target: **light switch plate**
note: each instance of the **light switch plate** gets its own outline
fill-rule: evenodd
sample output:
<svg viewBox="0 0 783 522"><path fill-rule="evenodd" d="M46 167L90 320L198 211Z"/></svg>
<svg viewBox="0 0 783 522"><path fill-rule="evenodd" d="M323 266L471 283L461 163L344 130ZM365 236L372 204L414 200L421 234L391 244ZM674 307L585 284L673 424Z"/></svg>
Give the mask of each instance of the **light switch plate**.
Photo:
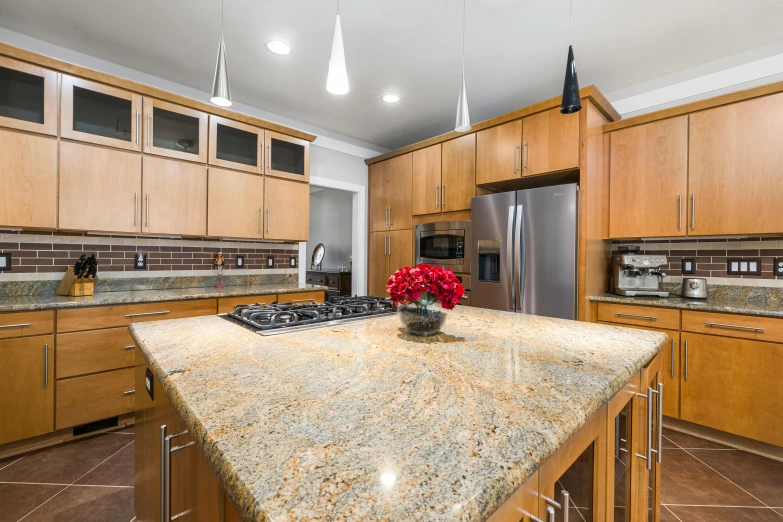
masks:
<svg viewBox="0 0 783 522"><path fill-rule="evenodd" d="M295 268L297 265L297 258L295 257L291 257L290 260L290 266L291 268Z"/></svg>
<svg viewBox="0 0 783 522"><path fill-rule="evenodd" d="M273 268L274 266L274 257L270 256L268 258L267 256L266 264L267 268Z"/></svg>
<svg viewBox="0 0 783 522"><path fill-rule="evenodd" d="M727 261L727 274L732 275L761 275L761 258L729 258Z"/></svg>
<svg viewBox="0 0 783 522"><path fill-rule="evenodd" d="M12 265L11 258L11 253L0 253L0 271L10 271Z"/></svg>
<svg viewBox="0 0 783 522"><path fill-rule="evenodd" d="M235 259L235 267L238 268L244 268L245 264L244 263L244 255L237 255Z"/></svg>
<svg viewBox="0 0 783 522"><path fill-rule="evenodd" d="M691 275L696 273L696 266L695 259L687 258L682 258L682 275Z"/></svg>
<svg viewBox="0 0 783 522"><path fill-rule="evenodd" d="M776 276L783 276L783 258L775 258L774 261L773 270L773 274Z"/></svg>

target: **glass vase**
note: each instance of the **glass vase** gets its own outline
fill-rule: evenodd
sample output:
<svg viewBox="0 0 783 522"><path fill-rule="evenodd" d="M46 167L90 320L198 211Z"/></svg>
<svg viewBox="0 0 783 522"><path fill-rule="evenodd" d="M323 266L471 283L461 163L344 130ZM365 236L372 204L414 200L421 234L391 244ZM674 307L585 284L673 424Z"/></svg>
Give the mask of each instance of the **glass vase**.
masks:
<svg viewBox="0 0 783 522"><path fill-rule="evenodd" d="M446 314L439 305L435 305L437 300L426 294L413 304L405 304L398 306L398 311L400 319L406 329L411 335L422 336L432 336L438 334L446 321Z"/></svg>

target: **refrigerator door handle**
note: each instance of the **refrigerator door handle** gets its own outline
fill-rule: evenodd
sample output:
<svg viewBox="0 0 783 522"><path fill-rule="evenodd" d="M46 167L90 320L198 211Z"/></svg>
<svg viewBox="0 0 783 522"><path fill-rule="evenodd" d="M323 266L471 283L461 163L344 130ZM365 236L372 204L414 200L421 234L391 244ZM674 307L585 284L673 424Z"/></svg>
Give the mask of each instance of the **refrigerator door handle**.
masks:
<svg viewBox="0 0 783 522"><path fill-rule="evenodd" d="M509 206L508 211L507 246L506 244L507 252L506 266L510 268L513 266L513 249L514 227L514 222L515 206ZM513 311L516 309L516 295L514 277L514 270L511 270L511 283L509 287L510 310Z"/></svg>
<svg viewBox="0 0 783 522"><path fill-rule="evenodd" d="M515 254L515 268L514 266L515 277L518 282L519 291L518 304L515 311L522 312L525 286L525 259L526 255L525 248L524 225L523 205L517 205L516 210L516 220L515 227L519 241L519 245L516 250Z"/></svg>

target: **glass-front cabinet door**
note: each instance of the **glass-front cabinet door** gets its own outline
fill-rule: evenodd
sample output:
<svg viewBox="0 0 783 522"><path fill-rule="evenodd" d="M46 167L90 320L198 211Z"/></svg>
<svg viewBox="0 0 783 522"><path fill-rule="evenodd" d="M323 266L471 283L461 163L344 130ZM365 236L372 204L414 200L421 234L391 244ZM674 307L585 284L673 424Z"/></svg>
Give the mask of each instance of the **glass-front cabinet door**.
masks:
<svg viewBox="0 0 783 522"><path fill-rule="evenodd" d="M234 169L258 174L262 174L263 158L264 130L250 125L213 115L209 116L209 164L220 167Z"/></svg>
<svg viewBox="0 0 783 522"><path fill-rule="evenodd" d="M638 521L643 522L658 522L660 518L660 488L662 453L662 420L664 388L662 382L662 356L659 354L641 370L640 393L637 397L637 407L638 411L636 427L639 433L639 442L636 457L640 464L638 468L638 491L642 493L639 499Z"/></svg>
<svg viewBox="0 0 783 522"><path fill-rule="evenodd" d="M62 84L61 119L61 137L118 148L137 151L141 150L141 119L142 97L135 93L85 80L63 75Z"/></svg>
<svg viewBox="0 0 783 522"><path fill-rule="evenodd" d="M266 163L264 171L266 175L300 181L309 182L310 177L309 168L309 141L266 130Z"/></svg>
<svg viewBox="0 0 783 522"><path fill-rule="evenodd" d="M0 126L32 132L53 135L57 134L57 73L34 65L28 64L0 56Z"/></svg>
<svg viewBox="0 0 783 522"><path fill-rule="evenodd" d="M573 521L597 522L604 520L605 494L605 440L607 428L607 408L601 408L593 417L588 424L571 437L568 442L544 462L540 469L540 493L539 514L546 515L549 509L554 510L554 520L558 522ZM545 521L550 519L546 516L541 516Z"/></svg>
<svg viewBox="0 0 783 522"><path fill-rule="evenodd" d="M606 440L607 440L607 477L606 500L607 522L635 522L634 514L638 501L634 494L635 476L639 460L633 456L638 450L638 438L636 426L636 398L639 391L640 376L638 372L615 397L610 400L607 413L608 417Z"/></svg>
<svg viewBox="0 0 783 522"><path fill-rule="evenodd" d="M203 163L207 162L207 143L208 123L207 114L199 111L163 101L145 97L143 103L144 110L143 151L146 153Z"/></svg>

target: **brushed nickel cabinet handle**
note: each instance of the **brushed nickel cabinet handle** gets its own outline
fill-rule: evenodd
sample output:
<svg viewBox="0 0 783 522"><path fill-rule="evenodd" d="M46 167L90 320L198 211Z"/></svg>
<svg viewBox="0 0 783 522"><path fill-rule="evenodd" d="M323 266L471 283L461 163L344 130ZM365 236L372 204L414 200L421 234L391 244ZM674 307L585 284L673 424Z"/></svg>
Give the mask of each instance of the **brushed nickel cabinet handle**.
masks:
<svg viewBox="0 0 783 522"><path fill-rule="evenodd" d="M49 347L47 343L44 346L44 384L45 388L48 388L49 380L48 375L49 377L49 372L48 349Z"/></svg>
<svg viewBox="0 0 783 522"><path fill-rule="evenodd" d="M123 393L124 396L127 396L135 394L135 390L128 390Z"/></svg>
<svg viewBox="0 0 783 522"><path fill-rule="evenodd" d="M129 345L122 348L125 350L130 350L135 349L135 345Z"/></svg>
<svg viewBox="0 0 783 522"><path fill-rule="evenodd" d="M647 399L647 440L646 454L642 455L636 452L636 456L646 461L646 466L648 470L652 470L653 453L655 453L657 462L661 462L662 424L662 407L663 387L662 383L658 383L657 390L650 387L647 388L647 394L636 393L638 397ZM658 430L654 437L658 440L657 450L653 448L653 394L657 395L657 416Z"/></svg>
<svg viewBox="0 0 783 522"><path fill-rule="evenodd" d="M734 329L752 331L760 333L764 333L764 328L745 326L736 325L719 323L709 322L704 322L705 326L713 327L717 328Z"/></svg>
<svg viewBox="0 0 783 522"><path fill-rule="evenodd" d="M514 173L519 172L518 163L519 149L519 145L515 145L514 158Z"/></svg>
<svg viewBox="0 0 783 522"><path fill-rule="evenodd" d="M177 437L188 434L187 430L176 434L166 435L167 425L162 425L160 429L160 446L161 450L160 457L161 480L160 487L160 518L161 522L170 522L179 518L193 510L189 510L171 517L171 454L194 445L195 441L191 440L190 442L174 447L171 446L171 440Z"/></svg>
<svg viewBox="0 0 783 522"><path fill-rule="evenodd" d="M653 320L653 321L657 320L657 316L650 316L634 314L621 313L615 312L614 316L619 317L623 317L641 319Z"/></svg>
<svg viewBox="0 0 783 522"><path fill-rule="evenodd" d="M561 503L542 495L543 498L549 507L548 512L551 510L550 519L553 519L554 512L553 508L562 511L562 522L569 522L569 513L570 495L567 490L563 489L561 492Z"/></svg>
<svg viewBox="0 0 783 522"><path fill-rule="evenodd" d="M658 382L658 388L657 393L658 397L657 420L657 428L658 432L657 436L658 442L656 453L657 462L660 464L662 461L662 443L663 435L662 437L663 417L663 383ZM656 393L654 389L652 393Z"/></svg>
<svg viewBox="0 0 783 522"><path fill-rule="evenodd" d="M684 343L684 377L685 381L687 381L689 376L688 359L689 349L688 342L687 339Z"/></svg>
<svg viewBox="0 0 783 522"><path fill-rule="evenodd" d="M392 244L391 239L391 235L388 236L389 240L389 254L387 255L391 256L392 254L391 248Z"/></svg>
<svg viewBox="0 0 783 522"><path fill-rule="evenodd" d="M291 304L300 303L307 303L318 304L317 300L313 298L309 298L309 299L293 300L289 303Z"/></svg>
<svg viewBox="0 0 783 522"><path fill-rule="evenodd" d="M671 368L670 373L671 377L675 377L675 341L673 338L671 341L671 362L670 360Z"/></svg>
<svg viewBox="0 0 783 522"><path fill-rule="evenodd" d="M526 141L523 141L522 146L522 160L521 158L522 165L522 169L523 173L526 169L527 165L528 145L527 145Z"/></svg>
<svg viewBox="0 0 783 522"><path fill-rule="evenodd" d="M31 323L21 323L17 324L1 325L0 324L0 329L10 328L23 327L27 327L31 326Z"/></svg>
<svg viewBox="0 0 783 522"><path fill-rule="evenodd" d="M439 185L436 184L435 189L435 208L439 208L439 200L440 202L439 193Z"/></svg>
<svg viewBox="0 0 783 522"><path fill-rule="evenodd" d="M441 210L445 210L445 185L442 184L441 187Z"/></svg>
<svg viewBox="0 0 783 522"><path fill-rule="evenodd" d="M157 311L155 312L138 313L132 314L125 314L125 318L130 318L148 316L161 315L165 315L170 313L170 311Z"/></svg>

